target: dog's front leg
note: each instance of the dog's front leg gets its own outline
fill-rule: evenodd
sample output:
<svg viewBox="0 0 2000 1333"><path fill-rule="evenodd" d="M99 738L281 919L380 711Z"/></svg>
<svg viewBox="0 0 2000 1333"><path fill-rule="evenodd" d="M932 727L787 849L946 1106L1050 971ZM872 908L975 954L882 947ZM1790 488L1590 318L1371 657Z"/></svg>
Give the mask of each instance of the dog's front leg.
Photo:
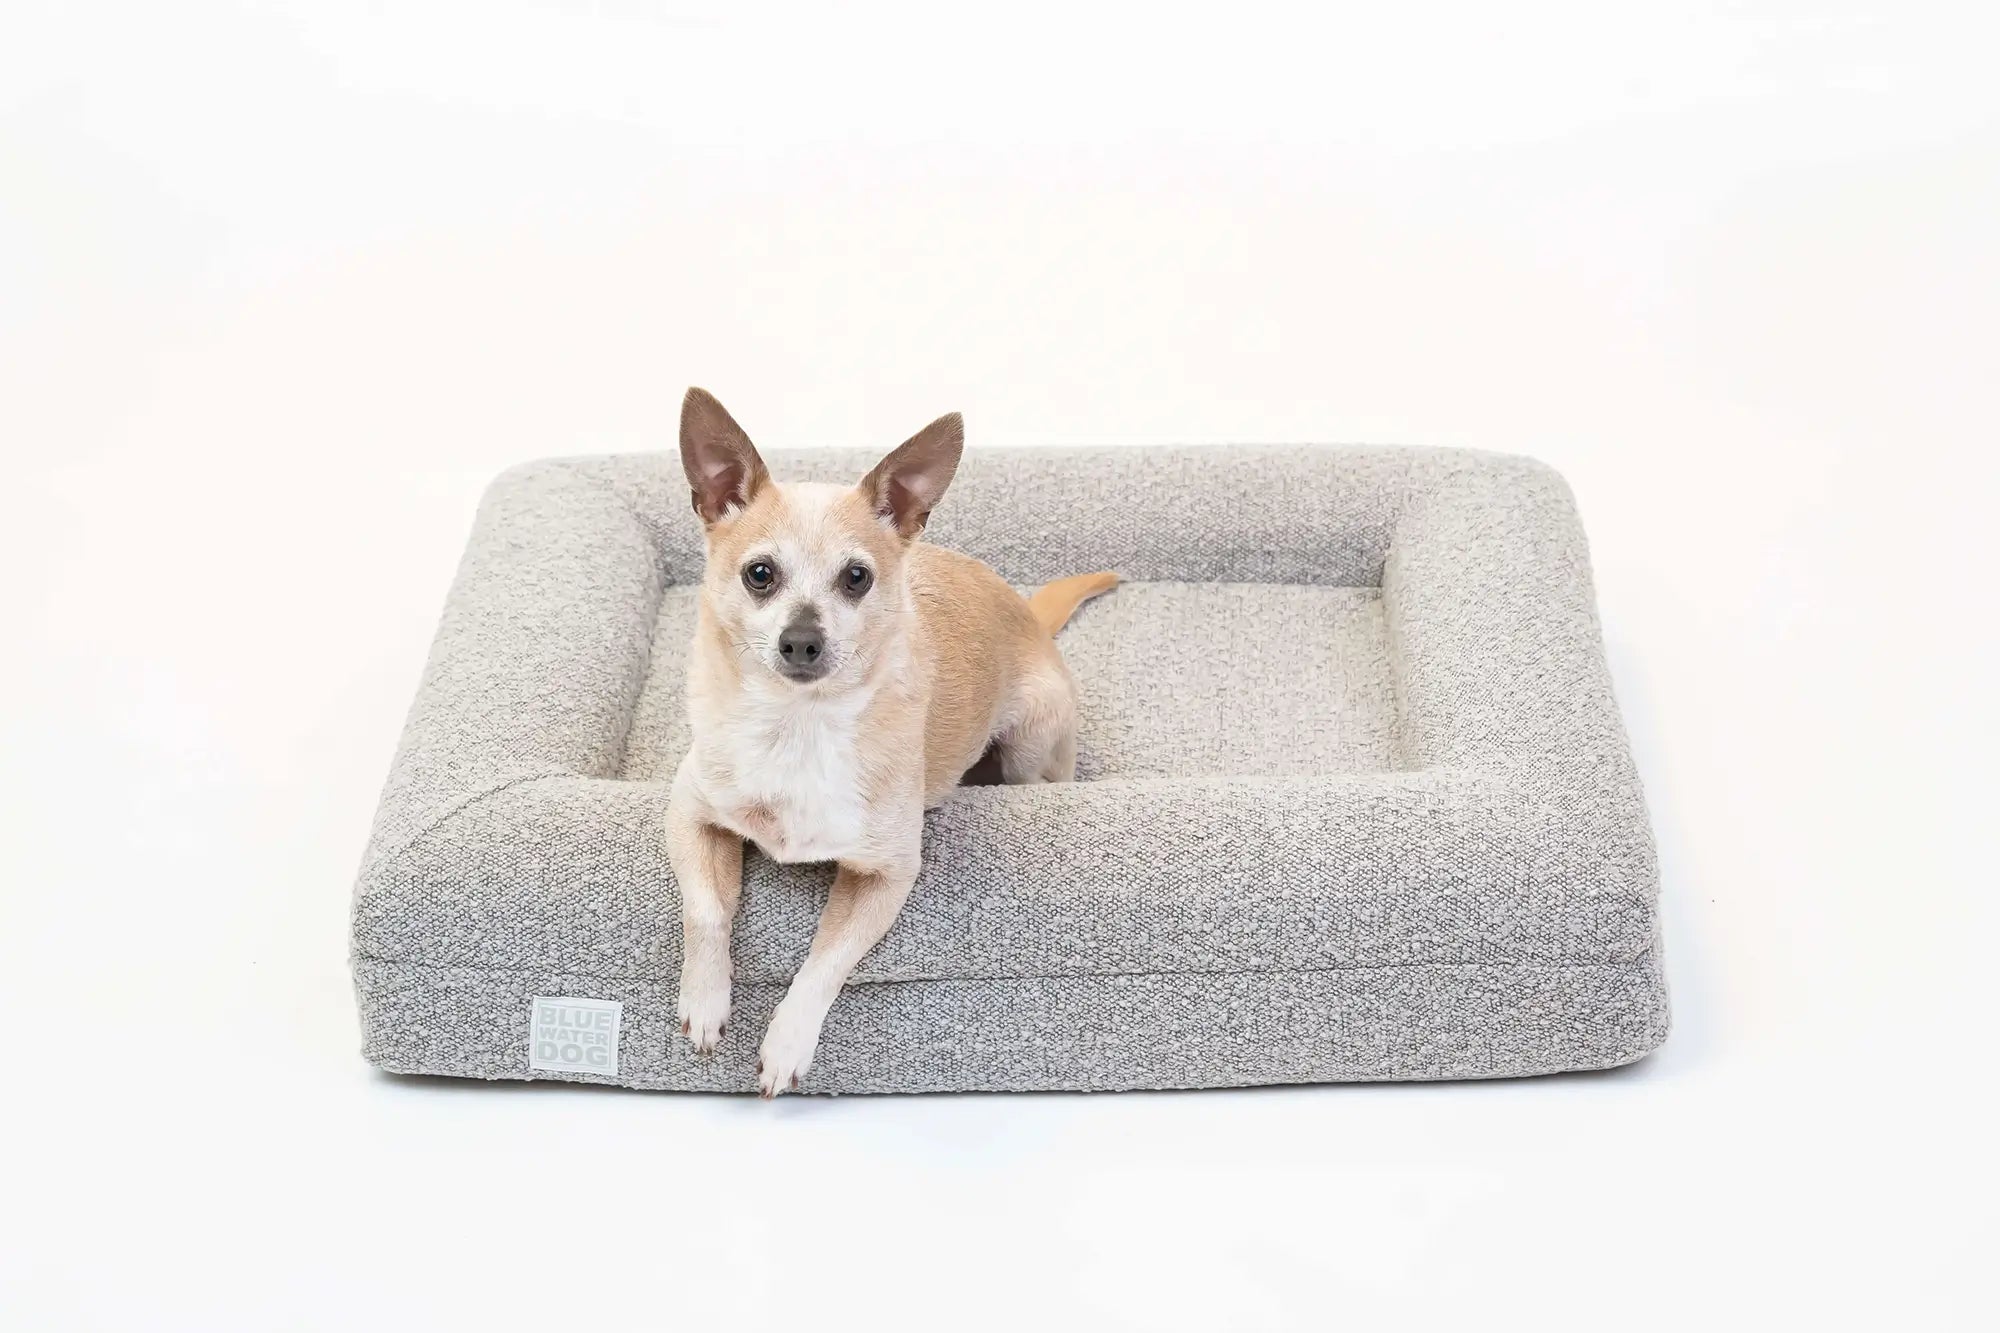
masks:
<svg viewBox="0 0 2000 1333"><path fill-rule="evenodd" d="M682 1030L699 1053L713 1052L723 1035L729 1010L732 974L731 929L740 896L743 846L740 838L706 821L704 807L687 776L685 763L668 802L667 849L683 903L684 952L676 1012Z"/></svg>
<svg viewBox="0 0 2000 1333"><path fill-rule="evenodd" d="M906 864L888 868L866 868L841 862L809 954L775 1013L761 1047L758 1068L760 1094L767 1098L798 1087L812 1060L825 1016L849 974L892 924L915 882L919 861L913 854Z"/></svg>

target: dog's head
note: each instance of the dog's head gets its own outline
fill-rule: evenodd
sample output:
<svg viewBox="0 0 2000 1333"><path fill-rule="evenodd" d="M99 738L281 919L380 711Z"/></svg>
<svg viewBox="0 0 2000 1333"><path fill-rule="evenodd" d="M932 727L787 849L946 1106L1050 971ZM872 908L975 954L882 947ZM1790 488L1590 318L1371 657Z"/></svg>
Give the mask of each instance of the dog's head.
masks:
<svg viewBox="0 0 2000 1333"><path fill-rule="evenodd" d="M956 413L941 417L890 453L855 486L774 482L749 437L712 395L693 387L684 400L680 432L681 455L695 510L707 529L706 604L745 672L764 671L804 687L832 688L861 679L908 609L903 560L953 477L963 446L963 423Z"/></svg>

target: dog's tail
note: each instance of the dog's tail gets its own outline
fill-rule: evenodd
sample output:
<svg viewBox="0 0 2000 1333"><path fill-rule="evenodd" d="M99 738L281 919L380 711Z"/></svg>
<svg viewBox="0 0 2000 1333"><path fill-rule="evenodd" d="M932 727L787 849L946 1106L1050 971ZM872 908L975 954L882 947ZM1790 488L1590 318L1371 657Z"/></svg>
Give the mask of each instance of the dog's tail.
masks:
<svg viewBox="0 0 2000 1333"><path fill-rule="evenodd" d="M1107 571L1065 577L1045 585L1028 597L1028 605L1035 618L1049 634L1053 635L1063 627L1082 603L1113 588L1120 580L1118 574Z"/></svg>

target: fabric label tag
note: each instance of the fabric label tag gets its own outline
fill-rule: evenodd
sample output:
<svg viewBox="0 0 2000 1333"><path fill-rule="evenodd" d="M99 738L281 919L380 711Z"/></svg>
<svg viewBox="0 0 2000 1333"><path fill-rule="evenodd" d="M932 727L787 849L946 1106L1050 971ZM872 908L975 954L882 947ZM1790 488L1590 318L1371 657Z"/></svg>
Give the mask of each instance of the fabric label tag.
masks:
<svg viewBox="0 0 2000 1333"><path fill-rule="evenodd" d="M529 1040L529 1065L531 1070L616 1075L618 1067L618 1045L622 1006L620 1002L593 998L536 996L532 998Z"/></svg>

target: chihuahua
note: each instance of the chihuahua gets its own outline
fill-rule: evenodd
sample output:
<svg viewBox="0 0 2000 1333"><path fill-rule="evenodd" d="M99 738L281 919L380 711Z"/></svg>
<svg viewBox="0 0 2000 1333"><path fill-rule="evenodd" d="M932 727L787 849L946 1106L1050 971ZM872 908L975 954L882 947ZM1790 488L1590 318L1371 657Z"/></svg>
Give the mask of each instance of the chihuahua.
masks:
<svg viewBox="0 0 2000 1333"><path fill-rule="evenodd" d="M990 750L1003 782L1071 781L1076 763L1076 691L1052 637L1081 603L1118 582L1108 571L1058 580L1025 599L981 562L919 540L961 459L964 426L957 413L941 417L890 453L856 485L776 484L746 433L714 397L696 387L684 398L679 445L695 511L705 526L707 559L686 683L693 744L676 773L667 812L667 849L683 900L685 950L676 1011L682 1032L699 1053L713 1052L724 1034L732 989L730 945L746 839L778 863L833 862L838 866L811 950L774 1014L759 1051L758 1089L767 1098L798 1087L813 1060L823 1021L847 976L894 922L919 872L924 810L939 803Z"/></svg>

